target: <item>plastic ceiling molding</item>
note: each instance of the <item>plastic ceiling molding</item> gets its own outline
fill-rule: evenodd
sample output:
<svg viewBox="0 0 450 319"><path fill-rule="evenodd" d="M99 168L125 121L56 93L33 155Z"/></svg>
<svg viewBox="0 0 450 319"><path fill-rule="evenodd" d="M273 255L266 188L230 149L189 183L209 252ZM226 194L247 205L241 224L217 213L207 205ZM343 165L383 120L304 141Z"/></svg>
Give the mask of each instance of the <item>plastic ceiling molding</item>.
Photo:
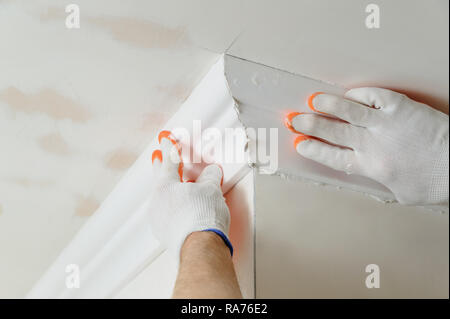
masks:
<svg viewBox="0 0 450 319"><path fill-rule="evenodd" d="M271 128L277 129L276 141L277 169L271 172L283 176L298 177L367 193L385 200L392 200L393 196L387 189L372 180L335 171L303 158L296 153L293 146L294 135L283 127L284 116L292 111L309 111L304 102L312 92L321 91L342 94L345 89L227 55L220 58L198 85L176 114L169 120L164 129L171 130L183 144L183 136L178 136L176 132L181 128L193 136L204 133L211 128L225 136L228 128L241 130L245 128L266 129L268 134ZM152 234L149 225L148 198L153 186L151 155L158 145L156 136L153 141L128 171L96 212L84 225L65 249L28 294L27 298L103 298L112 297L164 251ZM256 149L254 145L272 147L270 138L248 136L238 134L234 144L224 146L224 151L242 155L243 160L228 162L215 153L211 155L214 161L222 165L224 172L224 192L226 192L251 170L248 159ZM70 290L66 285L66 266L76 264L80 271L80 288ZM187 178L194 178L204 163L184 165ZM198 143L190 143L190 150L201 153ZM195 120L201 120L201 132L196 131ZM265 166L255 161L254 165L259 166L261 172L267 172ZM247 144L250 150L247 155Z"/></svg>
<svg viewBox="0 0 450 319"><path fill-rule="evenodd" d="M277 168L275 172L267 171L266 165L259 165L257 161L255 165L260 168L260 173L273 173L288 178L300 178L323 184L332 185L367 194L383 201L390 202L395 200L393 194L384 186L377 182L363 176L351 175L331 169L313 161L300 156L294 148L295 134L285 128L284 123L285 116L294 111L299 112L312 113L307 104L308 97L315 92L321 91L342 96L347 89L338 86L252 62L231 56L225 56L225 67L226 75L233 97L237 101L240 121L246 128L263 129L267 130L275 128L278 133L277 144L278 151ZM273 149L273 141L258 134L257 141L250 140L250 145L258 145L268 150Z"/></svg>

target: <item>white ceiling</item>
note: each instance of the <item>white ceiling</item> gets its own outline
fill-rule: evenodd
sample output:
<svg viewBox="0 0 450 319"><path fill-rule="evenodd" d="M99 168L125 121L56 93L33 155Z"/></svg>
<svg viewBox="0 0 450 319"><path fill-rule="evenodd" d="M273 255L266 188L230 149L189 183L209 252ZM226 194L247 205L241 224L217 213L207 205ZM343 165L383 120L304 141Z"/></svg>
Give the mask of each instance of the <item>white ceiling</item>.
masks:
<svg viewBox="0 0 450 319"><path fill-rule="evenodd" d="M77 0L81 10L81 30L67 30L64 26L65 12L60 2L47 0L0 0L0 191L0 297L22 297L104 198L161 126L178 108L220 53L228 49L231 54L343 86L374 85L398 89L448 112L448 1L377 1L381 9L381 27L378 31L364 28L364 5L362 1L262 0L241 1L199 0L188 1L164 0Z"/></svg>

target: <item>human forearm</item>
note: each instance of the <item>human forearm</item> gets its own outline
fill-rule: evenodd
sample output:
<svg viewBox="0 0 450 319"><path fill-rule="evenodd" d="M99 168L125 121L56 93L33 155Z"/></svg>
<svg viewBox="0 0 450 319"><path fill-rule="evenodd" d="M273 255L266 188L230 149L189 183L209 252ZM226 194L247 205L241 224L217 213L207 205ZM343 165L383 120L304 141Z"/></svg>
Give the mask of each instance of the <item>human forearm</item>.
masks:
<svg viewBox="0 0 450 319"><path fill-rule="evenodd" d="M236 276L229 249L221 238L217 235L211 232L194 232L186 238L181 250L180 267L173 294L173 298L188 298L192 299L201 298L242 298L238 282Z"/></svg>

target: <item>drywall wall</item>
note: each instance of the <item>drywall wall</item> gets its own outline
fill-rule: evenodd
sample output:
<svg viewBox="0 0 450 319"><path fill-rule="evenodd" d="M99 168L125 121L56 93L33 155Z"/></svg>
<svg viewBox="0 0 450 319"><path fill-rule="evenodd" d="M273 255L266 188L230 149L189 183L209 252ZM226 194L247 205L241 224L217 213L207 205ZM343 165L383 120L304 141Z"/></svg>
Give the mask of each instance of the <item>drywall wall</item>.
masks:
<svg viewBox="0 0 450 319"><path fill-rule="evenodd" d="M241 290L244 298L254 298L255 294L254 269L254 180L253 172L251 171L230 190L225 197L231 213L230 238L235 252L233 257L233 261ZM167 252L165 252L148 266L135 278L116 295L115 298L171 298L173 287L177 275L175 258Z"/></svg>
<svg viewBox="0 0 450 319"><path fill-rule="evenodd" d="M255 175L256 248L255 252L256 274L256 297L261 298L448 298L449 286L449 215L396 204L384 204L361 194L329 187L320 187L300 181L288 181L275 176ZM368 275L366 265L377 264L380 270L380 288L367 289L365 282Z"/></svg>

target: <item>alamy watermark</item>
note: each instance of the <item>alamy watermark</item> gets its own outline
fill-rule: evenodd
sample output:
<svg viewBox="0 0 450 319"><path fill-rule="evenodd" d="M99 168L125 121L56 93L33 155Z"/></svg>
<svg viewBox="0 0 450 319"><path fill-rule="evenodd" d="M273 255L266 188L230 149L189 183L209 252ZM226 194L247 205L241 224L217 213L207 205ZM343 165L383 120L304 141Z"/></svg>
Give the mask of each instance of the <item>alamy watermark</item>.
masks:
<svg viewBox="0 0 450 319"><path fill-rule="evenodd" d="M71 289L75 289L80 288L80 269L78 265L76 264L68 264L67 266L66 264L65 272L67 273L65 281L66 287L66 288Z"/></svg>
<svg viewBox="0 0 450 319"><path fill-rule="evenodd" d="M368 264L365 269L366 273L370 274L366 277L365 284L368 289L376 288L380 288L380 269L378 265L376 264Z"/></svg>
<svg viewBox="0 0 450 319"><path fill-rule="evenodd" d="M194 120L192 123L192 131L184 127L171 129L171 133L181 147L181 152L184 164L190 163L195 164L202 163L211 164L215 163L230 164L248 164L259 167L262 174L274 174L278 168L278 128L227 128L221 129L214 127L208 127L203 129L201 120ZM174 162L178 160L176 152L172 152L171 158Z"/></svg>
<svg viewBox="0 0 450 319"><path fill-rule="evenodd" d="M376 4L368 4L365 9L365 13L369 13L367 16L365 20L365 24L368 29L379 29L380 27L380 7Z"/></svg>
<svg viewBox="0 0 450 319"><path fill-rule="evenodd" d="M76 4L70 4L66 6L65 11L68 14L65 21L66 28L71 29L79 29L80 27L80 9L78 5Z"/></svg>

